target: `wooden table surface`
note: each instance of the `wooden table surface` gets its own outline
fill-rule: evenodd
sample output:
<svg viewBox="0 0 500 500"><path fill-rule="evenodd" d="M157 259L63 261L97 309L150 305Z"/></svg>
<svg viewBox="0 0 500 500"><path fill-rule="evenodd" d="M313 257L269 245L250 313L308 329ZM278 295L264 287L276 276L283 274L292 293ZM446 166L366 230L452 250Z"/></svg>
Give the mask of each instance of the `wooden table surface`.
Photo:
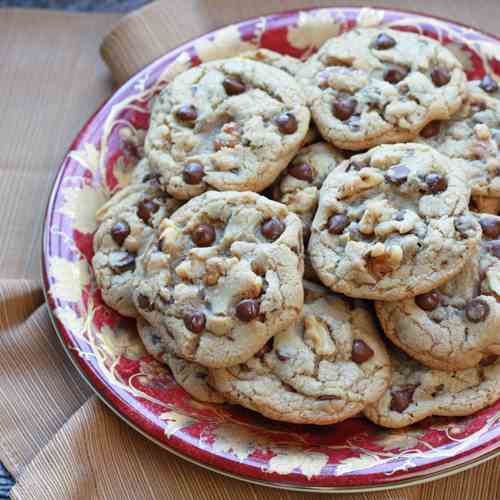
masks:
<svg viewBox="0 0 500 500"><path fill-rule="evenodd" d="M41 11L2 10L0 17L0 58L2 62L0 82L0 106L1 168L0 197L3 209L0 224L1 241L0 252L0 278L39 278L39 267L41 224L52 180L67 149L78 130L97 107L112 91L112 84L107 70L98 57L98 47L103 35L119 17L114 14L76 14ZM416 487L373 494L359 495L355 498L384 499L426 499L439 500L447 498L493 500L500 498L500 458L454 477ZM260 498L280 498L275 492L259 487ZM236 483L228 479L216 483L230 489ZM198 469L185 465L186 475ZM287 498L299 498L303 495L283 494ZM482 2L476 2L478 10L485 8ZM210 23L222 24L211 18ZM350 496L342 496L338 498L354 498Z"/></svg>

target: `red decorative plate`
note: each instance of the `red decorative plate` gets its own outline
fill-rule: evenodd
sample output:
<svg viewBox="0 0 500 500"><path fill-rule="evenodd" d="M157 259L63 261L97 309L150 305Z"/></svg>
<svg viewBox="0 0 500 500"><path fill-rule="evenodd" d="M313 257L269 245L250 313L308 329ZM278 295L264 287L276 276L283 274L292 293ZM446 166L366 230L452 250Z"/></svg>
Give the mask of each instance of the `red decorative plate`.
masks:
<svg viewBox="0 0 500 500"><path fill-rule="evenodd" d="M169 371L146 354L137 336L134 323L121 317L103 304L89 264L92 256L92 235L96 228L95 211L116 188L126 184L130 169L137 160L134 150L123 146L119 132L123 126L144 129L148 126L148 100L178 72L206 60L230 56L259 46L300 57L313 53L326 39L357 26L390 26L397 29L419 32L438 39L460 58L470 79L481 78L486 71L500 75L500 41L489 35L447 21L399 11L345 8L332 8L281 13L246 21L218 30L179 47L157 60L127 82L88 122L78 135L61 167L53 188L46 215L43 244L43 277L47 299L56 330L76 366L101 398L119 415L148 438L182 457L218 472L256 483L283 488L340 492L381 489L422 482L463 470L500 453L500 402L468 418L432 418L404 430L392 431L379 428L362 418L351 419L341 424L324 427L288 425L271 421L238 407L202 404L194 400L173 381Z"/></svg>

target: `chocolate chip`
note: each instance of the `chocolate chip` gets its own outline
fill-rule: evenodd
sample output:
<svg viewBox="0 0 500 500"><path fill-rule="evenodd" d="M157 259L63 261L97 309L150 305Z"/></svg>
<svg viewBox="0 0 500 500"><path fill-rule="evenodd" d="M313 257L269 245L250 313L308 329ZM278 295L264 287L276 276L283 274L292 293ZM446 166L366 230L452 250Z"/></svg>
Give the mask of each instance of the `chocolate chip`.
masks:
<svg viewBox="0 0 500 500"><path fill-rule="evenodd" d="M468 320L474 323L478 323L484 321L488 317L490 309L488 303L481 299L471 299L465 306L465 314Z"/></svg>
<svg viewBox="0 0 500 500"><path fill-rule="evenodd" d="M154 173L148 173L142 178L142 182L145 183L149 182L150 183L154 185L159 185L160 183L160 178L161 178L160 174Z"/></svg>
<svg viewBox="0 0 500 500"><path fill-rule="evenodd" d="M153 309L151 303L149 299L146 295L142 294L141 294L137 297L137 301L140 309L147 311L151 311Z"/></svg>
<svg viewBox="0 0 500 500"><path fill-rule="evenodd" d="M347 172L351 170L359 171L369 166L368 164L362 161L358 160L351 160L346 169L346 173Z"/></svg>
<svg viewBox="0 0 500 500"><path fill-rule="evenodd" d="M392 397L391 401L390 406L391 411L395 411L401 413L408 408L411 403L413 399L413 395L416 388L415 386L408 386L401 389L391 391L391 395Z"/></svg>
<svg viewBox="0 0 500 500"><path fill-rule="evenodd" d="M191 123L197 120L198 115L196 107L193 105L182 105L175 113L178 120L185 122Z"/></svg>
<svg viewBox="0 0 500 500"><path fill-rule="evenodd" d="M479 221L484 235L489 238L495 239L500 236L500 218L490 217L481 217Z"/></svg>
<svg viewBox="0 0 500 500"><path fill-rule="evenodd" d="M493 364L497 361L499 355L491 354L487 356L481 359L481 360L479 363L480 366L484 367L489 366Z"/></svg>
<svg viewBox="0 0 500 500"><path fill-rule="evenodd" d="M427 139L431 138L435 136L439 133L440 129L440 121L430 121L420 132L420 136Z"/></svg>
<svg viewBox="0 0 500 500"><path fill-rule="evenodd" d="M135 270L135 256L127 252L115 252L111 254L110 265L112 269L115 273L120 274L129 271Z"/></svg>
<svg viewBox="0 0 500 500"><path fill-rule="evenodd" d="M257 300L251 299L244 299L237 304L236 309L236 315L238 319L244 322L249 322L253 320L258 317L259 313L259 304Z"/></svg>
<svg viewBox="0 0 500 500"><path fill-rule="evenodd" d="M205 329L206 319L205 315L199 311L189 311L184 314L183 321L186 328L194 333L201 333Z"/></svg>
<svg viewBox="0 0 500 500"><path fill-rule="evenodd" d="M488 74L486 74L483 78L480 84L481 88L488 93L493 93L498 91L499 90L499 86L497 82Z"/></svg>
<svg viewBox="0 0 500 500"><path fill-rule="evenodd" d="M440 174L434 173L430 173L425 177L425 181L428 187L429 191L433 194L437 194L446 190L448 186L448 182L446 178Z"/></svg>
<svg viewBox="0 0 500 500"><path fill-rule="evenodd" d="M384 80L392 84L396 84L403 80L409 73L409 69L401 66L392 66L385 71L383 76Z"/></svg>
<svg viewBox="0 0 500 500"><path fill-rule="evenodd" d="M345 98L343 99L335 100L332 105L332 111L335 117L341 121L345 121L349 119L353 114L355 110L357 105L357 101L352 98Z"/></svg>
<svg viewBox="0 0 500 500"><path fill-rule="evenodd" d="M266 343L255 355L255 357L259 358L263 356L267 353L271 351L273 346L273 340L271 337Z"/></svg>
<svg viewBox="0 0 500 500"><path fill-rule="evenodd" d="M193 231L191 235L192 241L199 247L207 247L212 245L216 238L216 232L214 227L210 224L202 223L196 227Z"/></svg>
<svg viewBox="0 0 500 500"><path fill-rule="evenodd" d="M276 240L283 232L285 229L285 224L278 219L273 217L265 221L261 226L261 231L264 237L272 241Z"/></svg>
<svg viewBox="0 0 500 500"><path fill-rule="evenodd" d="M415 299L414 299L417 306L426 311L431 311L435 309L440 305L441 301L441 297L439 293L435 291L430 292L415 296Z"/></svg>
<svg viewBox="0 0 500 500"><path fill-rule="evenodd" d="M279 115L275 118L275 122L277 126L281 133L289 135L295 133L298 127L297 121L295 117L292 113L286 112Z"/></svg>
<svg viewBox="0 0 500 500"><path fill-rule="evenodd" d="M335 400L339 400L340 398L339 396L331 395L323 395L316 398L319 401L324 401Z"/></svg>
<svg viewBox="0 0 500 500"><path fill-rule="evenodd" d="M410 170L409 168L403 165L396 165L388 170L387 174L385 176L386 181L396 185L400 185L404 184L407 180Z"/></svg>
<svg viewBox="0 0 500 500"><path fill-rule="evenodd" d="M279 360L279 361L284 362L288 361L290 359L289 357L282 354L277 349L276 354L276 355Z"/></svg>
<svg viewBox="0 0 500 500"><path fill-rule="evenodd" d="M350 222L347 216L343 214L335 214L329 218L327 225L327 229L330 234L337 235L341 234L345 229L349 226Z"/></svg>
<svg viewBox="0 0 500 500"><path fill-rule="evenodd" d="M111 235L113 240L120 246L121 246L130 233L130 227L128 223L124 221L118 221L112 226L111 231Z"/></svg>
<svg viewBox="0 0 500 500"><path fill-rule="evenodd" d="M500 259L500 240L497 240L486 243L486 247L487 251L499 259Z"/></svg>
<svg viewBox="0 0 500 500"><path fill-rule="evenodd" d="M371 44L372 48L379 50L384 50L389 49L395 46L396 44L396 40L390 36L384 33L380 33Z"/></svg>
<svg viewBox="0 0 500 500"><path fill-rule="evenodd" d="M138 204L137 210L137 214L142 221L148 224L151 215L155 213L159 210L160 206L154 201L149 199L145 199Z"/></svg>
<svg viewBox="0 0 500 500"><path fill-rule="evenodd" d="M374 354L374 352L363 340L357 339L353 341L352 352L352 356L351 354L352 360L356 363L362 363L370 359Z"/></svg>
<svg viewBox="0 0 500 500"><path fill-rule="evenodd" d="M433 69L431 73L431 78L434 84L438 87L440 87L445 85L450 82L451 77L450 73L447 68L442 67L438 67L434 69Z"/></svg>
<svg viewBox="0 0 500 500"><path fill-rule="evenodd" d="M223 86L225 90L228 95L237 95L245 92L246 88L245 84L241 80L239 77L231 76L227 76L223 82Z"/></svg>
<svg viewBox="0 0 500 500"><path fill-rule="evenodd" d="M291 165L288 169L288 173L292 176L300 180L303 180L309 182L313 181L314 175L313 170L309 164L305 163L295 164Z"/></svg>
<svg viewBox="0 0 500 500"><path fill-rule="evenodd" d="M195 185L200 184L203 178L204 174L204 169L202 164L196 161L192 161L187 163L184 167L183 172L183 178L184 182L191 185Z"/></svg>

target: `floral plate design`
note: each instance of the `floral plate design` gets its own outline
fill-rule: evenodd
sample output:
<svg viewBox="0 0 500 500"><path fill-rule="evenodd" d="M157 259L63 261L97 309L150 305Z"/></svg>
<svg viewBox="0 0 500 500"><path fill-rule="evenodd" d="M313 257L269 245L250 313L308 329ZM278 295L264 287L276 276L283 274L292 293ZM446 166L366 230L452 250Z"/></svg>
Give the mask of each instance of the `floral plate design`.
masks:
<svg viewBox="0 0 500 500"><path fill-rule="evenodd" d="M330 426L303 426L273 422L240 407L198 403L176 384L168 370L146 353L136 333L135 322L120 316L103 303L90 266L93 234L96 229L95 212L113 192L127 184L131 170L138 160L138 150L124 143L119 129L144 130L148 127L150 99L178 73L203 61L232 56L249 49L263 47L298 57L308 57L327 39L357 26L384 26L421 33L440 40L460 58L470 79L482 78L485 72L500 76L500 41L494 37L454 23L413 13L365 8L329 8L287 12L249 20L217 30L181 46L152 63L122 86L85 125L72 145L58 173L48 205L44 228L42 270L46 297L56 330L75 365L101 398L122 418L151 440L180 456L217 472L264 485L290 489L339 492L372 490L398 487L442 477L475 465L500 453L500 402L467 418L430 418L407 429L395 431L380 428L361 417Z"/></svg>

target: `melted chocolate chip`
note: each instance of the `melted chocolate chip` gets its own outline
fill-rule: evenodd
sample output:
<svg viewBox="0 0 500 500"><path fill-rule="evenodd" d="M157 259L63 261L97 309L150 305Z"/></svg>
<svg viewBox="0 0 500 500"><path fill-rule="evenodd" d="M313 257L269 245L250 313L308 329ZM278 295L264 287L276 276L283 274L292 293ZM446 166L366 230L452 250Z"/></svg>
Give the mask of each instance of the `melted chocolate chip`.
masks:
<svg viewBox="0 0 500 500"><path fill-rule="evenodd" d="M199 311L190 311L185 314L183 318L184 324L188 330L194 333L201 333L205 329L206 319L205 315Z"/></svg>
<svg viewBox="0 0 500 500"><path fill-rule="evenodd" d="M255 357L259 358L263 356L267 353L271 351L273 346L273 340L271 337L266 343L255 355Z"/></svg>
<svg viewBox="0 0 500 500"><path fill-rule="evenodd" d="M311 182L314 177L313 169L309 164L305 163L295 164L291 165L288 169L288 173L292 176L296 178L307 182Z"/></svg>
<svg viewBox="0 0 500 500"><path fill-rule="evenodd" d="M284 362L288 361L290 359L289 357L284 355L277 350L276 353L276 355L279 360L279 361Z"/></svg>
<svg viewBox="0 0 500 500"><path fill-rule="evenodd" d="M497 361L499 355L491 354L487 356L481 359L481 360L479 363L480 366L484 367L489 366L493 364Z"/></svg>
<svg viewBox="0 0 500 500"><path fill-rule="evenodd" d="M396 40L390 36L384 33L379 33L375 39L372 43L372 48L379 50L386 50L391 48L395 46L396 44Z"/></svg>
<svg viewBox="0 0 500 500"><path fill-rule="evenodd" d="M156 173L148 173L142 178L142 182L144 183L148 183L155 185L160 185L160 181L161 175Z"/></svg>
<svg viewBox="0 0 500 500"><path fill-rule="evenodd" d="M130 233L130 227L128 223L124 221L118 221L112 226L111 231L111 235L113 240L120 246L121 246Z"/></svg>
<svg viewBox="0 0 500 500"><path fill-rule="evenodd" d="M275 118L275 122L277 126L281 133L289 135L294 133L297 131L298 125L297 121L295 117L292 113L286 112L279 115Z"/></svg>
<svg viewBox="0 0 500 500"><path fill-rule="evenodd" d="M390 407L391 411L395 411L401 413L408 408L411 403L413 399L413 395L416 388L415 386L409 386L396 390L391 391L392 398L391 400Z"/></svg>
<svg viewBox="0 0 500 500"><path fill-rule="evenodd" d="M244 322L249 322L257 318L259 314L259 304L257 300L251 299L244 299L237 304L236 309L236 315L238 319Z"/></svg>
<svg viewBox="0 0 500 500"><path fill-rule="evenodd" d="M363 340L357 339L353 341L352 352L351 358L354 362L359 364L368 361L374 354L374 352Z"/></svg>
<svg viewBox="0 0 500 500"><path fill-rule="evenodd" d="M216 238L216 232L214 227L210 224L202 223L196 227L193 231L191 235L192 241L199 247L207 247L212 245Z"/></svg>
<svg viewBox="0 0 500 500"><path fill-rule="evenodd" d="M349 226L350 222L347 216L343 214L335 214L328 219L327 229L330 234L337 235L341 234L345 229Z"/></svg>
<svg viewBox="0 0 500 500"><path fill-rule="evenodd" d="M227 76L223 82L223 86L225 90L228 95L237 95L245 92L246 88L245 84L241 80L239 77L231 76Z"/></svg>
<svg viewBox="0 0 500 500"><path fill-rule="evenodd" d="M429 191L433 194L437 194L446 190L448 186L448 182L446 178L440 174L434 173L430 173L425 177L425 181L428 187Z"/></svg>
<svg viewBox="0 0 500 500"><path fill-rule="evenodd" d="M151 311L153 309L151 303L149 299L146 295L140 294L137 298L138 305L140 309L147 311Z"/></svg>
<svg viewBox="0 0 500 500"><path fill-rule="evenodd" d="M431 311L435 309L440 305L441 301L441 297L439 293L435 291L430 292L415 296L415 299L414 299L417 306L426 311Z"/></svg>
<svg viewBox="0 0 500 500"><path fill-rule="evenodd" d="M264 237L269 240L274 241L282 234L285 229L285 224L278 219L273 217L263 222L261 226L261 231Z"/></svg>
<svg viewBox="0 0 500 500"><path fill-rule="evenodd" d="M204 169L202 164L196 161L192 161L187 163L184 167L183 172L183 179L185 183L192 185L196 185L201 183L204 175Z"/></svg>
<svg viewBox="0 0 500 500"><path fill-rule="evenodd" d="M311 230L309 226L305 226L304 224L303 229L303 242L306 246L310 238L311 232Z"/></svg>
<svg viewBox="0 0 500 500"><path fill-rule="evenodd" d="M114 252L112 255L112 260L110 264L113 271L118 274L121 274L125 272L135 270L135 256L127 252Z"/></svg>
<svg viewBox="0 0 500 500"><path fill-rule="evenodd" d="M480 218L480 224L484 235L488 238L497 239L500 235L500 217L498 218L485 216Z"/></svg>
<svg viewBox="0 0 500 500"><path fill-rule="evenodd" d="M434 137L439 133L440 129L440 121L432 121L426 125L420 132L420 136L427 139Z"/></svg>
<svg viewBox="0 0 500 500"><path fill-rule="evenodd" d="M431 73L431 79L435 86L440 87L445 85L448 84L451 78L450 72L446 68L442 67L438 67L434 69L433 69Z"/></svg>
<svg viewBox="0 0 500 500"><path fill-rule="evenodd" d="M355 110L357 105L357 101L352 98L343 98L345 99L340 99L333 102L332 107L332 111L335 117L341 121L345 121L349 119L353 114Z"/></svg>
<svg viewBox="0 0 500 500"><path fill-rule="evenodd" d="M395 185L400 185L404 184L407 180L408 176L410 172L409 168L403 165L396 165L388 170L387 174L385 176L385 180Z"/></svg>
<svg viewBox="0 0 500 500"><path fill-rule="evenodd" d="M480 84L481 88L488 93L493 93L498 91L499 90L499 86L497 82L488 74L486 74L483 78Z"/></svg>
<svg viewBox="0 0 500 500"><path fill-rule="evenodd" d="M175 113L177 119L183 122L191 123L196 121L198 115L196 107L193 105L182 105Z"/></svg>
<svg viewBox="0 0 500 500"><path fill-rule="evenodd" d="M155 213L159 210L160 206L154 201L149 199L145 199L138 204L137 210L137 214L144 223L148 223L151 215Z"/></svg>
<svg viewBox="0 0 500 500"><path fill-rule="evenodd" d="M392 84L396 84L403 80L409 73L409 69L401 66L394 66L389 68L385 71L383 76L384 80Z"/></svg>
<svg viewBox="0 0 500 500"><path fill-rule="evenodd" d="M489 306L487 302L481 299L471 299L465 306L465 314L468 320L474 323L478 323L484 321L488 317L490 310Z"/></svg>

